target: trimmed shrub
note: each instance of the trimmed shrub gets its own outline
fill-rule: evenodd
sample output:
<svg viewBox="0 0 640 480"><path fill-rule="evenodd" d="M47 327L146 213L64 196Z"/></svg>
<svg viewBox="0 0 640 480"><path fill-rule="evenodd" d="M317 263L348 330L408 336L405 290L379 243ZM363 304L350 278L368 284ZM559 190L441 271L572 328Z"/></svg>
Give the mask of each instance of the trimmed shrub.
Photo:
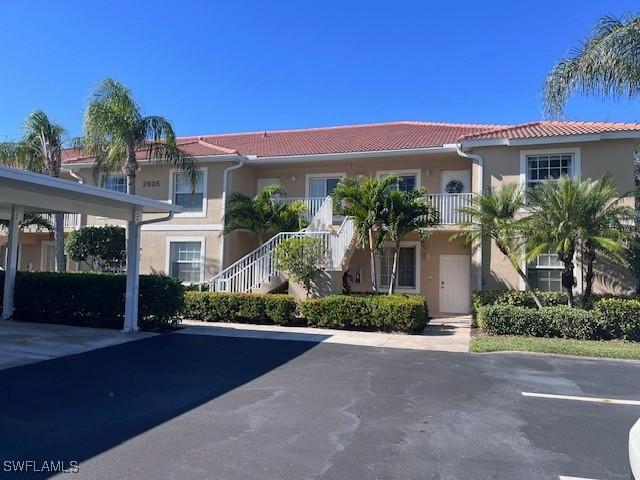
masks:
<svg viewBox="0 0 640 480"><path fill-rule="evenodd" d="M594 305L594 310L604 334L605 338L620 338L633 341L640 341L640 301L635 299L617 299L609 298L596 301Z"/></svg>
<svg viewBox="0 0 640 480"><path fill-rule="evenodd" d="M473 292L472 297L472 315L476 319L478 309L483 306L501 304L532 308L537 308L530 291L504 290L492 290L494 291L477 292ZM566 295L562 292L536 291L539 298L546 307L567 305Z"/></svg>
<svg viewBox="0 0 640 480"><path fill-rule="evenodd" d="M296 303L294 298L288 295L267 294L265 295L245 293L201 292L190 291L185 293L185 306L182 313L185 318L214 322L274 323L284 325L293 323L296 309Z"/></svg>
<svg viewBox="0 0 640 480"><path fill-rule="evenodd" d="M410 333L420 331L426 326L428 319L426 302L422 296L394 295L331 295L320 298L303 300L300 304L300 314L305 317L308 325L328 328L391 331Z"/></svg>
<svg viewBox="0 0 640 480"><path fill-rule="evenodd" d="M17 272L16 279L14 320L23 321L118 329L123 328L126 282L126 276L117 274L36 272ZM177 325L179 319L178 315L183 306L183 286L177 281L168 277L156 275L141 275L139 285L139 327L144 330L165 330ZM0 272L0 286L4 285L4 272Z"/></svg>
<svg viewBox="0 0 640 480"><path fill-rule="evenodd" d="M491 335L515 335L545 337L555 337L581 339L585 340L601 338L600 322L594 312L562 306L556 307L546 307L539 309L509 305L492 305L481 307L478 311L477 322L482 331Z"/></svg>

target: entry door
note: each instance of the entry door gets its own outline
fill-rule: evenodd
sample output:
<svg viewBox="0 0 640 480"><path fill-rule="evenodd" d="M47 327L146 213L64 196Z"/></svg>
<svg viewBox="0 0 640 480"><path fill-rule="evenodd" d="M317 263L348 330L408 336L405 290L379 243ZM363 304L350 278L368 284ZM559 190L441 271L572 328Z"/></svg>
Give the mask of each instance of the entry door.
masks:
<svg viewBox="0 0 640 480"><path fill-rule="evenodd" d="M466 314L470 312L470 273L471 264L469 255L440 255L440 280L439 311L445 313L462 313Z"/></svg>
<svg viewBox="0 0 640 480"><path fill-rule="evenodd" d="M466 170L446 170L441 172L441 193L467 193L471 191L470 178L470 171Z"/></svg>

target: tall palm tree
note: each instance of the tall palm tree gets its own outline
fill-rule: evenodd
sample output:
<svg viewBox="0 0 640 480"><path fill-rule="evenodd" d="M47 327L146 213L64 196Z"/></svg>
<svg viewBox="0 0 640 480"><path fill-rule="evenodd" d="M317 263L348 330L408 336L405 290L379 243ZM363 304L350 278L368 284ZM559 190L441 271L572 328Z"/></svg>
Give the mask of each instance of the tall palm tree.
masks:
<svg viewBox="0 0 640 480"><path fill-rule="evenodd" d="M379 240L383 232L381 226L383 221L384 197L396 188L399 180L397 175L391 175L381 179L373 178L362 180L350 177L341 180L332 193L337 214L353 217L356 230L356 239L360 247L368 247L370 255L371 283L373 293L377 293L378 289L375 256L379 251L381 244Z"/></svg>
<svg viewBox="0 0 640 480"><path fill-rule="evenodd" d="M388 292L390 296L395 291L401 240L410 233L416 232L422 241L426 240L430 233L429 229L439 225L439 213L426 198L427 192L425 188L419 188L406 192L395 189L389 192L384 199L383 220L382 224L383 232L380 241L393 243L394 251L392 271Z"/></svg>
<svg viewBox="0 0 640 480"><path fill-rule="evenodd" d="M106 79L100 83L94 92L85 112L84 125L84 135L78 145L95 158L95 173L121 170L127 178L127 193L135 194L135 180L138 168L138 157L161 163L172 164L187 174L195 188L199 173L196 161L184 153L176 144L176 137L170 122L161 116L143 116L139 106L134 99L131 91L125 86L113 79Z"/></svg>
<svg viewBox="0 0 640 480"><path fill-rule="evenodd" d="M590 95L634 98L640 94L640 58L638 54L640 50L640 17L636 15L624 15L619 18L608 16L602 17L596 24L593 30L569 56L560 60L552 69L547 77L544 88L544 101L546 113L550 116L559 116L569 97L576 92Z"/></svg>
<svg viewBox="0 0 640 480"><path fill-rule="evenodd" d="M53 177L59 177L61 166L61 153L66 132L62 126L51 121L42 110L36 110L30 114L23 126L25 132L21 140L14 142L7 142L0 144L0 163L11 166L41 173ZM55 271L63 271L67 268L64 254L64 213L57 213L54 217L54 235L56 256L55 261ZM30 215L28 224L42 225L47 229L48 222Z"/></svg>
<svg viewBox="0 0 640 480"><path fill-rule="evenodd" d="M483 195L474 195L470 206L460 208L459 212L470 219L462 224L464 230L453 235L454 238L463 238L468 245L474 248L486 240L493 240L497 248L509 261L530 292L538 308L542 308L542 303L536 293L532 288L526 274L522 268L524 237L524 223L521 213L525 205L525 197L520 186L515 183L505 183L497 188L488 188Z"/></svg>
<svg viewBox="0 0 640 480"><path fill-rule="evenodd" d="M284 231L297 231L305 226L305 206L302 202L286 203L278 201L279 197L286 196L285 190L280 185L272 185L267 187L254 198L237 192L231 194L225 211L223 235L240 230L248 230L257 240L261 246L269 233L276 233Z"/></svg>
<svg viewBox="0 0 640 480"><path fill-rule="evenodd" d="M572 288L574 284L573 273L574 255L578 248L583 247L583 260L586 264L585 288L583 296L583 306L588 306L592 298L594 274L593 266L598 253L624 264L628 262L624 259L625 246L632 230L631 225L634 218L634 209L623 204L623 198L616 191L616 187L611 177L607 176L600 180L593 180L563 177L557 180L543 182L529 192L529 202L532 214L529 219L531 232L529 242L530 249L529 258L533 258L538 254L554 249L564 264L562 284L567 291L569 305L573 304Z"/></svg>

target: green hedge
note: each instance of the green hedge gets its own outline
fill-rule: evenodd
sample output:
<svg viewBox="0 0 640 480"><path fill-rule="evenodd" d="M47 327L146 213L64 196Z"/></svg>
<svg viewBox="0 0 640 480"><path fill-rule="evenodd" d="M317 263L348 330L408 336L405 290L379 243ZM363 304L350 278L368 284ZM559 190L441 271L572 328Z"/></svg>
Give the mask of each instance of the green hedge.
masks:
<svg viewBox="0 0 640 480"><path fill-rule="evenodd" d="M303 323L312 326L341 329L396 331L410 333L420 331L427 325L427 306L423 297L402 295L332 295L316 299L306 299L297 304L296 300L289 295L271 294L260 295L256 294L200 292L190 291L185 293L185 306L182 313L185 318L214 322L272 323L283 325L290 325Z"/></svg>
<svg viewBox="0 0 640 480"><path fill-rule="evenodd" d="M389 331L412 333L422 331L428 322L428 310L424 297L403 295L331 295L326 297L303 300L300 304L300 313L306 320L308 325L328 328Z"/></svg>
<svg viewBox="0 0 640 480"><path fill-rule="evenodd" d="M640 301L636 299L615 299L609 298L599 300L595 302L594 309L600 321L604 338L619 338L634 341L640 341Z"/></svg>
<svg viewBox="0 0 640 480"><path fill-rule="evenodd" d="M126 276L117 274L34 272L17 272L14 302L15 309L13 318L18 321L23 321L107 328L122 328L124 319L125 290ZM183 287L179 282L168 277L156 275L140 275L139 325L142 330L163 330L176 325L179 320L179 313L183 306ZM0 272L0 286L4 285L4 272Z"/></svg>
<svg viewBox="0 0 640 480"><path fill-rule="evenodd" d="M482 331L491 335L512 335L544 337L555 337L580 339L584 340L601 338L601 330L598 316L593 312L564 306L556 307L546 307L538 309L509 305L491 305L482 307L478 311L477 322Z"/></svg>
<svg viewBox="0 0 640 480"><path fill-rule="evenodd" d="M472 312L473 318L477 318L477 312L480 307L497 304L518 306L522 307L537 308L536 304L530 291L504 290L492 290L494 291L473 292L472 297ZM536 291L539 298L545 306L562 306L567 304L567 299L564 292Z"/></svg>
<svg viewBox="0 0 640 480"><path fill-rule="evenodd" d="M491 305L478 308L477 322L482 331L491 335L520 335L542 337L555 337L585 340L604 340L619 339L633 341L640 341L640 301L633 299L603 299L596 301L592 310L565 307L546 307L539 309L509 305Z"/></svg>
<svg viewBox="0 0 640 480"><path fill-rule="evenodd" d="M237 322L260 323L273 323L283 325L294 323L297 304L294 298L288 295L272 294L261 295L257 294L202 292L189 291L185 293L185 306L182 313L185 318L214 322Z"/></svg>

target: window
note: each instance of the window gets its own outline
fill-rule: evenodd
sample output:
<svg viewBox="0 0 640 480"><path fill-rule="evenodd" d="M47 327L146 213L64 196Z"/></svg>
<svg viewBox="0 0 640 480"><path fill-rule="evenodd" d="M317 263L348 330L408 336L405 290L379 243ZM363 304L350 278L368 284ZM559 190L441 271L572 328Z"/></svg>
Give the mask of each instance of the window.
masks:
<svg viewBox="0 0 640 480"><path fill-rule="evenodd" d="M169 241L169 275L179 280L184 283L198 283L203 281L204 270L203 269L203 258L202 254L203 244L201 240L191 240L187 241Z"/></svg>
<svg viewBox="0 0 640 480"><path fill-rule="evenodd" d="M418 246L410 242L403 242L400 247L396 283L396 288L400 290L409 290L414 291L418 290ZM384 248L381 253L379 273L380 279L380 289L388 289L392 275L394 251L394 247L389 246Z"/></svg>
<svg viewBox="0 0 640 480"><path fill-rule="evenodd" d="M41 271L55 271L55 261L56 251L54 242L42 242L42 248Z"/></svg>
<svg viewBox="0 0 640 480"><path fill-rule="evenodd" d="M532 288L547 291L561 291L562 287L561 276L563 268L563 264L559 260L557 254L551 253L546 253L538 256L533 262L528 265L527 272L527 276Z"/></svg>
<svg viewBox="0 0 640 480"><path fill-rule="evenodd" d="M102 183L102 187L108 190L116 192L127 193L127 180L125 175L121 174L107 174L103 176Z"/></svg>
<svg viewBox="0 0 640 480"><path fill-rule="evenodd" d="M527 186L531 187L542 181L549 179L557 179L564 175L568 176L572 174L573 154L568 153L564 154L548 154L526 155L526 176Z"/></svg>
<svg viewBox="0 0 640 480"><path fill-rule="evenodd" d="M342 174L328 174L326 175L307 175L308 182L307 184L308 194L307 196L312 198L317 197L325 197L330 195L340 181L346 175Z"/></svg>
<svg viewBox="0 0 640 480"><path fill-rule="evenodd" d="M378 178L383 178L391 174L395 174L399 177L398 188L400 191L407 192L412 191L420 185L420 170L397 170L395 171L378 171L377 174Z"/></svg>
<svg viewBox="0 0 640 480"><path fill-rule="evenodd" d="M203 171L199 176L198 180L194 189L188 176L182 172L172 171L172 192L173 196L172 203L183 207L184 212L189 213L205 213L205 202L206 192L205 188L206 182L206 171Z"/></svg>
<svg viewBox="0 0 640 480"><path fill-rule="evenodd" d="M3 270L6 268L7 252L7 247L6 245L2 245L1 247L0 245L0 269Z"/></svg>

